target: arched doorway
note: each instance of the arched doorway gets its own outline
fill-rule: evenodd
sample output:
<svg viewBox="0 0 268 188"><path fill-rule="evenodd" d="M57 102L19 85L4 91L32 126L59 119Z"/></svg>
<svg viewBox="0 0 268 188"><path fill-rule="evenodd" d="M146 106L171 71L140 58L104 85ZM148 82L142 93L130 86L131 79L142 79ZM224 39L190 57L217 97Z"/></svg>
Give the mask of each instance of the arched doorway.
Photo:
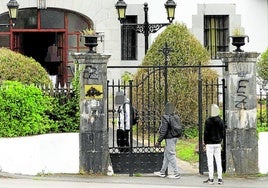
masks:
<svg viewBox="0 0 268 188"><path fill-rule="evenodd" d="M0 47L6 47L30 57L34 58L37 61L45 68L50 76L53 77L56 85L60 84L63 85L71 80L72 74L73 61L69 56L70 52L77 52L86 50L80 39L80 30L91 27L93 23L90 19L77 13L68 10L52 8L44 9L40 10L35 8L27 8L25 9L20 9L16 24L14 28L6 28L4 27L0 28ZM8 20L8 15L5 13L0 15L0 20Z"/></svg>

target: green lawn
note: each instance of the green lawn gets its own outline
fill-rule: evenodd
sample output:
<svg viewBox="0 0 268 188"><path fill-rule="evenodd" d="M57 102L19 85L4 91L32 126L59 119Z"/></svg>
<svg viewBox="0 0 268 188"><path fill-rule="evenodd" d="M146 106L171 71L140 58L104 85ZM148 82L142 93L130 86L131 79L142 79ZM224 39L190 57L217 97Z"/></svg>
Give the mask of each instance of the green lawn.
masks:
<svg viewBox="0 0 268 188"><path fill-rule="evenodd" d="M199 157L197 151L196 153L196 148L198 145L198 138L195 138L191 139L179 139L179 141L176 147L176 151L177 157L181 159L182 160L186 161L190 163L194 163L199 161Z"/></svg>

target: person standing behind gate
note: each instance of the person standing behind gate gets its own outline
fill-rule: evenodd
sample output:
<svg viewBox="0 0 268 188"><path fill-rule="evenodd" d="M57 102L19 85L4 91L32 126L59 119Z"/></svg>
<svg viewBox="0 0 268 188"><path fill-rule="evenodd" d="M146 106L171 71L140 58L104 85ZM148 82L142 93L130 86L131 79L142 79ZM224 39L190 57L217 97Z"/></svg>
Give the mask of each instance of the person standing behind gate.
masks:
<svg viewBox="0 0 268 188"><path fill-rule="evenodd" d="M207 163L209 172L209 178L203 182L205 183L214 184L214 156L215 158L217 167L218 183L218 184L222 184L223 183L222 178L222 170L221 149L221 143L223 139L224 134L224 125L223 121L219 116L219 108L216 104L212 104L211 107L210 117L206 119L205 123L204 138L204 143L206 146Z"/></svg>
<svg viewBox="0 0 268 188"><path fill-rule="evenodd" d="M160 146L162 141L165 139L165 146L164 157L162 167L160 171L158 172L154 172L154 174L161 177L165 177L166 175L165 173L167 169L169 164L170 164L173 169L174 173L173 175L169 175L168 178L178 179L181 177L179 173L178 167L177 165L176 152L175 150L179 135L172 135L171 130L169 123L171 121L170 118L177 118L179 121L179 116L175 115L174 116L174 112L175 108L173 104L169 103L167 103L165 107L165 115L163 115L161 121L161 125L159 129L160 134L156 144L155 145L156 147Z"/></svg>
<svg viewBox="0 0 268 188"><path fill-rule="evenodd" d="M129 99L125 97L124 102L123 104L118 107L118 112L117 137L117 143L120 152L127 152L129 149L129 141L130 123L130 106Z"/></svg>

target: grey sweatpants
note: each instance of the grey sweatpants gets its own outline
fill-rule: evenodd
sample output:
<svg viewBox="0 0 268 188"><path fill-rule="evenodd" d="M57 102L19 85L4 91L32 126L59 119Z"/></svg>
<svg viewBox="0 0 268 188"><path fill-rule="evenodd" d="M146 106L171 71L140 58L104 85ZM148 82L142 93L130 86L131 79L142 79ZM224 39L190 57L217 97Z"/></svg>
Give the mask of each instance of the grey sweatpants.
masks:
<svg viewBox="0 0 268 188"><path fill-rule="evenodd" d="M165 139L166 144L164 153L164 157L162 167L160 171L161 173L165 173L167 169L169 164L172 168L174 172L174 174L179 174L178 169L176 157L176 152L175 150L178 139L179 138L172 138L170 139Z"/></svg>

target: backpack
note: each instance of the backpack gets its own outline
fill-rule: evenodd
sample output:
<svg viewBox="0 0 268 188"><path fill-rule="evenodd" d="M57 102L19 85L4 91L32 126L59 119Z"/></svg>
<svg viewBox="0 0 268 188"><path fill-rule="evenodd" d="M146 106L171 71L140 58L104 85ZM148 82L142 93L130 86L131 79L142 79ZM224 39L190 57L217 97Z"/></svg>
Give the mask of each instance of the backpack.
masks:
<svg viewBox="0 0 268 188"><path fill-rule="evenodd" d="M175 137L180 137L184 134L183 133L182 125L181 125L179 116L177 115L171 114L173 115L165 115L163 116L166 120L168 123L169 129L171 133L172 136Z"/></svg>
<svg viewBox="0 0 268 188"><path fill-rule="evenodd" d="M132 125L133 125L137 124L139 119L138 110L134 107L132 105L132 112L131 116L132 120Z"/></svg>
<svg viewBox="0 0 268 188"><path fill-rule="evenodd" d="M132 120L132 125L136 125L138 122L139 118L138 111L134 106L130 106L130 117ZM127 102L123 104L123 108L125 108L125 104L128 103L129 105L129 102Z"/></svg>

